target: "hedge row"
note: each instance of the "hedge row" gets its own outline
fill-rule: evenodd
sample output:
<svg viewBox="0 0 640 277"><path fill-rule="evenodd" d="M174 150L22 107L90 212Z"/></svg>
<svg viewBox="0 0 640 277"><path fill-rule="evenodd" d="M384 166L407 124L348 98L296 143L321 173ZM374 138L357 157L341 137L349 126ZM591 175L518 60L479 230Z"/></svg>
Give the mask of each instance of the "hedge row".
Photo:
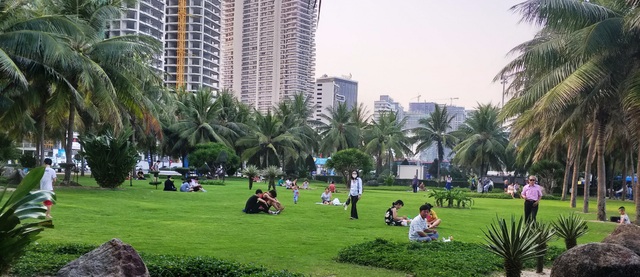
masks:
<svg viewBox="0 0 640 277"><path fill-rule="evenodd" d="M151 276L228 276L232 277L239 276L270 277L295 277L304 275L287 271L274 271L258 265L244 264L216 259L211 257L195 256L161 255L140 253L148 269ZM97 247L92 245L74 244L37 244L29 247L27 253L11 268L10 276L54 276L65 265Z"/></svg>
<svg viewBox="0 0 640 277"><path fill-rule="evenodd" d="M502 267L503 261L497 256L489 252L480 244L456 242L407 243L397 243L378 238L372 241L354 245L341 250L338 254L336 260L340 262L383 268L405 272L414 276L487 276L494 272L503 271ZM554 247L550 247L544 259L547 266L551 265L554 259L562 253L561 249ZM525 268L535 268L535 261L531 260L524 264Z"/></svg>

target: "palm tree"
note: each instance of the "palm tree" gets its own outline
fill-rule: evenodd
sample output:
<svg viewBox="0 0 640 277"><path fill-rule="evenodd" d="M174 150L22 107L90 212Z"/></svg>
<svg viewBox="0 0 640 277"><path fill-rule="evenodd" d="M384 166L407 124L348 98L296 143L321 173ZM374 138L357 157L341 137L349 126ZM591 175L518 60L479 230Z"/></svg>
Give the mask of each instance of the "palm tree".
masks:
<svg viewBox="0 0 640 277"><path fill-rule="evenodd" d="M320 152L327 154L327 155L342 150L350 148L358 147L360 132L360 127L352 119L352 114L345 103L338 103L338 107L327 107L326 109L330 115L322 114L320 116L326 123L321 123L317 128L319 134L321 138L320 145Z"/></svg>
<svg viewBox="0 0 640 277"><path fill-rule="evenodd" d="M498 118L498 108L490 104L480 104L478 107L459 129L454 133L460 141L454 148L455 155L453 162L461 166L465 166L478 169L480 180L490 168L497 169L501 169L504 164L504 156L508 143L508 135ZM482 186L478 186L479 191Z"/></svg>
<svg viewBox="0 0 640 277"><path fill-rule="evenodd" d="M606 220L604 195L606 189L605 150L606 132L624 101L636 88L640 74L636 57L639 55L635 42L639 40L638 1L599 1L595 2L568 0L530 0L514 6L513 10L522 13L523 21L538 24L541 28L536 38L517 47L514 51L521 53L516 59L506 66L499 75L510 77L514 80L510 87L518 100L514 102L513 109L533 109L536 120L544 122L548 119L555 118L571 109L575 109L573 119L586 118L590 121L591 129L589 153L594 153L597 166L598 194L598 220ZM590 168L590 156L585 164Z"/></svg>
<svg viewBox="0 0 640 277"><path fill-rule="evenodd" d="M407 135L408 131L404 129L406 122L406 118L399 119L396 112L383 112L377 121L374 120L365 131L365 144L364 148L366 152L375 156L377 160L376 170L378 175L382 173L382 162L386 154L389 165L393 162L394 158L401 157L412 154L410 138Z"/></svg>
<svg viewBox="0 0 640 277"><path fill-rule="evenodd" d="M451 122L455 117L448 114L446 106L442 108L437 104L434 111L429 117L420 119L419 122L420 126L411 130L415 135L411 138L413 142L418 143L416 147L416 153L430 148L435 141L438 155L437 177L439 180L440 174L440 164L443 160L444 156L444 148L453 149L458 139L449 131L451 128Z"/></svg>
<svg viewBox="0 0 640 277"><path fill-rule="evenodd" d="M286 156L297 158L299 154L297 150L301 147L301 143L297 137L282 128L282 121L269 110L266 115L256 112L254 115L255 117L251 126L251 133L248 135L239 139L237 145L247 147L241 155L244 160L254 157L261 159L264 168L273 165L272 159L276 159L278 163L282 163L282 153Z"/></svg>

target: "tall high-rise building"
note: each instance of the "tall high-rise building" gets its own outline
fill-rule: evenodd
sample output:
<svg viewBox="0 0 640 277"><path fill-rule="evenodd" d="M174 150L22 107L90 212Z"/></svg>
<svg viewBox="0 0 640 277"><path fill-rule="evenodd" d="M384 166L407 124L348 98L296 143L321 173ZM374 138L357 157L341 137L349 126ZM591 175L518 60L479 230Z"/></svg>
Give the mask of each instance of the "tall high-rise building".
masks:
<svg viewBox="0 0 640 277"><path fill-rule="evenodd" d="M109 28L107 33L107 37L111 37L136 34L139 35L148 35L164 43L165 9L165 1L153 0L140 0L132 6L127 6L125 11L120 20L113 21L109 23ZM152 66L161 72L164 71L164 53L161 53L152 60Z"/></svg>
<svg viewBox="0 0 640 277"><path fill-rule="evenodd" d="M184 45L184 90L193 91L204 88L219 90L220 38L220 0L184 0L186 13L185 20ZM149 35L162 42L164 51L154 59L153 66L164 74L165 83L170 87L175 87L177 82L178 65L179 15L179 0L140 0L133 6L127 7L121 19L111 22L107 36L115 36L131 34L138 34Z"/></svg>
<svg viewBox="0 0 640 277"><path fill-rule="evenodd" d="M284 99L298 93L304 93L311 96L313 92L315 63L315 39L317 0L222 0L223 36L222 76L221 81L222 87L232 89L240 101L263 112L268 110Z"/></svg>
<svg viewBox="0 0 640 277"><path fill-rule="evenodd" d="M315 104L313 113L313 117L317 120L328 123L321 115L324 114L330 117L330 112L326 108L334 108L343 103L346 105L348 110L352 109L357 105L358 89L358 81L351 80L351 76L339 77L331 77L324 75L316 80L316 90L312 99Z"/></svg>
<svg viewBox="0 0 640 277"><path fill-rule="evenodd" d="M214 90L219 90L220 38L221 25L220 10L220 0L184 0L186 4L186 32L184 36L184 90L193 91L203 88ZM167 0L165 31L165 83L171 87L175 87L177 83L179 48L179 0Z"/></svg>

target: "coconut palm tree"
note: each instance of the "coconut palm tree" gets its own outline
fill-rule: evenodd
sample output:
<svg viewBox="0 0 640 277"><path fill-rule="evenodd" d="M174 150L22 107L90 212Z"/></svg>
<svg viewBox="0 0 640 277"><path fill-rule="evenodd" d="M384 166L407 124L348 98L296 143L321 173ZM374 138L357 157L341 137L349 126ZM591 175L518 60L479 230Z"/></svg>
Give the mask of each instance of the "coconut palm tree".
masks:
<svg viewBox="0 0 640 277"><path fill-rule="evenodd" d="M250 134L237 140L237 145L241 146L246 148L242 154L242 158L245 160L256 157L260 159L265 168L273 164L273 158L282 165L284 156L297 158L300 153L296 150L302 147L301 143L296 136L287 131L282 128L282 121L269 110L266 115L256 112L254 115L253 124L250 126L251 130Z"/></svg>
<svg viewBox="0 0 640 277"><path fill-rule="evenodd" d="M459 129L455 133L460 142L454 148L455 155L453 162L459 165L477 169L480 174L480 180L490 168L500 170L504 165L504 156L508 143L508 134L500 121L498 121L498 108L490 104L480 104L478 107Z"/></svg>
<svg viewBox="0 0 640 277"><path fill-rule="evenodd" d="M408 130L404 129L407 118L398 118L396 112L382 112L378 120L374 120L365 130L364 138L366 142L364 148L365 152L370 154L376 157L377 163L376 171L378 175L382 173L382 160L386 157L390 166L394 159L406 155L412 155L411 144L408 134Z"/></svg>
<svg viewBox="0 0 640 277"><path fill-rule="evenodd" d="M414 136L411 138L413 143L418 143L415 151L418 152L428 149L435 143L436 145L438 156L438 163L444 160L444 151L445 147L451 149L456 145L457 139L450 130L451 130L451 122L455 117L448 114L446 106L442 107L436 104L434 112L429 117L419 119L419 127L412 129ZM438 165L437 175L436 178L440 178L440 165Z"/></svg>
<svg viewBox="0 0 640 277"><path fill-rule="evenodd" d="M320 145L320 152L328 155L344 149L358 147L360 132L360 127L352 119L352 114L345 103L338 103L338 106L334 107L327 107L326 109L329 115L323 114L319 115L326 123L320 122L317 130L321 138Z"/></svg>

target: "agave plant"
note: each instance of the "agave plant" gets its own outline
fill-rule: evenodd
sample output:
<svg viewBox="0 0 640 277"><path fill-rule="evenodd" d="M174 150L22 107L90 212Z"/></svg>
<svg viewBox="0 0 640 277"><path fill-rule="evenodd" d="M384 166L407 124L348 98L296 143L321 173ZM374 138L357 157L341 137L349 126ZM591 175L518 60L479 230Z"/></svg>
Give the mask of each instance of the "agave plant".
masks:
<svg viewBox="0 0 640 277"><path fill-rule="evenodd" d="M52 220L48 220L25 223L23 221L29 219L45 219L46 207L41 203L47 199L55 203L55 194L50 191L39 191L31 192L32 189L36 188L39 184L44 172L44 167L39 167L30 171L0 209L0 275L4 276L7 272L11 264L24 254L26 246L38 239L37 235L46 228L53 228ZM7 190L6 186L0 194L0 203L2 203Z"/></svg>
<svg viewBox="0 0 640 277"><path fill-rule="evenodd" d="M253 185L253 181L254 177L258 176L260 172L256 166L254 165L249 165L241 172L248 177L249 181L249 190L251 190Z"/></svg>
<svg viewBox="0 0 640 277"><path fill-rule="evenodd" d="M84 150L81 154L85 157L92 171L92 173L98 185L105 188L115 188L121 185L125 180L127 176L136 163L138 154L134 144L129 139L131 132L125 131L118 135L113 135L109 130L102 135L97 136L92 134L88 134L80 137L80 143Z"/></svg>
<svg viewBox="0 0 640 277"><path fill-rule="evenodd" d="M275 178L278 176L282 175L283 173L281 169L275 166L269 166L263 170L262 173L268 180L268 189L271 189L272 186L274 190L275 188Z"/></svg>
<svg viewBox="0 0 640 277"><path fill-rule="evenodd" d="M567 217L560 215L557 221L552 223L556 233L559 237L564 239L566 248L568 250L576 246L577 244L577 238L578 238L586 234L588 228L585 221L574 213L572 213Z"/></svg>
<svg viewBox="0 0 640 277"><path fill-rule="evenodd" d="M541 255L537 257L536 273L543 273L544 263L544 256L547 250L547 244L553 237L556 231L552 228L551 224L547 224L539 222L532 222L530 228L536 235L537 250L541 252Z"/></svg>
<svg viewBox="0 0 640 277"><path fill-rule="evenodd" d="M483 231L487 243L485 245L489 251L505 259L503 265L507 277L515 277L520 276L524 261L538 257L543 254L537 248L538 245L537 234L530 229L524 222L521 216L517 223L513 215L509 225L505 219L497 218L497 226L493 223L488 227L487 232Z"/></svg>

